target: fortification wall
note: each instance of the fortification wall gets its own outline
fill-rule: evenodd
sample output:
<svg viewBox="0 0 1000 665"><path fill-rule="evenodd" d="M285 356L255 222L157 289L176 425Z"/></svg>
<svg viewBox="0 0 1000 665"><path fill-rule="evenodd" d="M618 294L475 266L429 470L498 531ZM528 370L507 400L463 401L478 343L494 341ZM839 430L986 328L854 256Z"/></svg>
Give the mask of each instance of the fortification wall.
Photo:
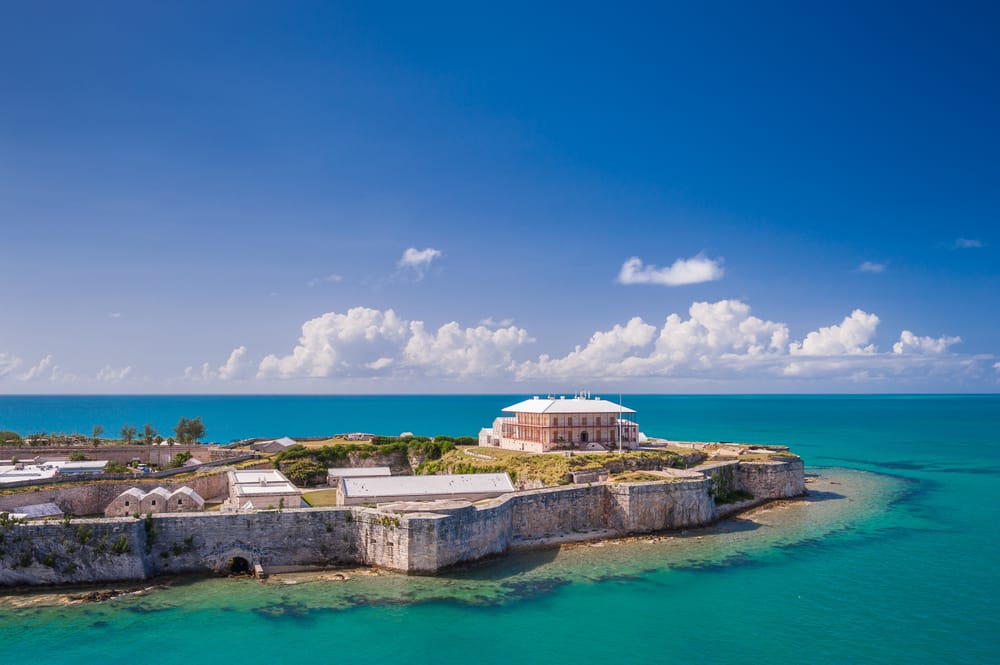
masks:
<svg viewBox="0 0 1000 665"><path fill-rule="evenodd" d="M0 511L13 511L20 506L50 502L56 503L64 512L74 515L85 515L102 514L107 506L117 496L131 487L137 487L146 492L156 487L163 487L171 491L184 486L190 487L207 500L222 498L228 494L226 469L222 469L215 473L197 475L188 480L171 482L166 479L148 479L138 475L135 480L119 481L103 481L73 486L55 485L47 487L41 486L30 490L0 496ZM87 482L81 477L80 482Z"/></svg>
<svg viewBox="0 0 1000 665"><path fill-rule="evenodd" d="M54 446L44 446L32 447L27 445L19 447L5 446L0 448L0 459L13 459L28 460L37 457L52 459L64 459L75 453L82 453L90 460L108 460L123 464L128 463L136 457L146 463L164 466L172 462L177 453L190 452L193 458L204 463L226 459L242 455L246 451L237 451L210 444L176 444L172 446L151 445Z"/></svg>
<svg viewBox="0 0 1000 665"><path fill-rule="evenodd" d="M756 499L767 500L796 497L805 494L804 471L804 462L799 458L791 458L786 461L770 462L740 463L737 470L737 483L739 487L753 495Z"/></svg>
<svg viewBox="0 0 1000 665"><path fill-rule="evenodd" d="M0 586L67 584L141 580L147 578L149 572L141 554L145 538L139 521L132 519L101 519L97 520L76 520L71 523L51 522L16 525L0 524Z"/></svg>
<svg viewBox="0 0 1000 665"><path fill-rule="evenodd" d="M155 515L148 518L126 518L21 524L0 523L0 586L140 580L161 574L227 572L236 558L271 569L288 567L365 564L408 573L431 574L458 563L475 561L539 539L577 535L600 530L605 534L623 535L706 525L718 518L709 478L618 485L602 484L547 489L510 494L479 506L460 506L435 512L396 513L361 507L315 508L238 514L190 513ZM803 468L799 459L776 463L741 464L736 475L742 488L754 494L754 503L804 494Z"/></svg>

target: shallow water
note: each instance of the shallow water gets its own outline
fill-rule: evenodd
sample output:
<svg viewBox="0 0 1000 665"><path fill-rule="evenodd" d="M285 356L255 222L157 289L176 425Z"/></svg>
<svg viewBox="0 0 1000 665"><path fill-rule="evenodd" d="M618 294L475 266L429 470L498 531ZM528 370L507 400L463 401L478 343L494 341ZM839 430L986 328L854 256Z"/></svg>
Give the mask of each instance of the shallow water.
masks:
<svg viewBox="0 0 1000 665"><path fill-rule="evenodd" d="M522 553L427 579L349 572L347 581L332 581L320 575L287 575L267 582L218 579L178 582L166 590L94 604L16 609L0 602L0 636L7 662L278 663L298 660L439 663L581 662L596 659L648 663L688 659L698 662L997 662L1000 643L997 516L995 496L1000 464L997 441L1000 400L994 397L942 398L647 398L640 413L645 431L679 437L789 442L822 477L809 501L770 506L713 528L666 536ZM699 419L711 436L697 437Z"/></svg>

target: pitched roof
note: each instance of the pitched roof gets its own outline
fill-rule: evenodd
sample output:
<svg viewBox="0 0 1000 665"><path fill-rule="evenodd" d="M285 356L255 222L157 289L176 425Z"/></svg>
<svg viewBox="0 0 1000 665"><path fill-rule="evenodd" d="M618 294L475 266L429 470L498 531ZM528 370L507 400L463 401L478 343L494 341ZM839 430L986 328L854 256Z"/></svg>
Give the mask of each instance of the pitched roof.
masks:
<svg viewBox="0 0 1000 665"><path fill-rule="evenodd" d="M534 397L501 409L506 412L570 414L593 413L609 414L616 413L636 413L633 409L622 406L617 403L597 397L590 399L579 397L568 398L563 397L555 398L544 398Z"/></svg>

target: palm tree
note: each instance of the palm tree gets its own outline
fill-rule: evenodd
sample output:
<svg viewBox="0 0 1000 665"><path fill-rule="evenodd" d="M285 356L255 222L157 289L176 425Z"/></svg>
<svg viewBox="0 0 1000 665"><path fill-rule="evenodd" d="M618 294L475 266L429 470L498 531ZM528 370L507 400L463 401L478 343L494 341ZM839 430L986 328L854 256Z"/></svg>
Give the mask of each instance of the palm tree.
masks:
<svg viewBox="0 0 1000 665"><path fill-rule="evenodd" d="M102 425L97 424L93 426L92 440L93 439L93 444L98 445L99 443L99 436L103 433L104 429Z"/></svg>
<svg viewBox="0 0 1000 665"><path fill-rule="evenodd" d="M137 432L136 428L125 423L121 430L121 435L125 445L131 445L135 436Z"/></svg>

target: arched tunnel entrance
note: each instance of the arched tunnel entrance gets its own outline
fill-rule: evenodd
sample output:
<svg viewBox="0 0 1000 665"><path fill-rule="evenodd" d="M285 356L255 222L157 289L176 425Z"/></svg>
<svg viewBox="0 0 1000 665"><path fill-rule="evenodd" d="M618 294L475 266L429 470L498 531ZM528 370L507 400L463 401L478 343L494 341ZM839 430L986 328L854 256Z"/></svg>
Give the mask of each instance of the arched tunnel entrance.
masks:
<svg viewBox="0 0 1000 665"><path fill-rule="evenodd" d="M227 572L231 575L247 575L251 573L252 569L250 561L243 557L239 556L235 556L230 559L226 567Z"/></svg>

